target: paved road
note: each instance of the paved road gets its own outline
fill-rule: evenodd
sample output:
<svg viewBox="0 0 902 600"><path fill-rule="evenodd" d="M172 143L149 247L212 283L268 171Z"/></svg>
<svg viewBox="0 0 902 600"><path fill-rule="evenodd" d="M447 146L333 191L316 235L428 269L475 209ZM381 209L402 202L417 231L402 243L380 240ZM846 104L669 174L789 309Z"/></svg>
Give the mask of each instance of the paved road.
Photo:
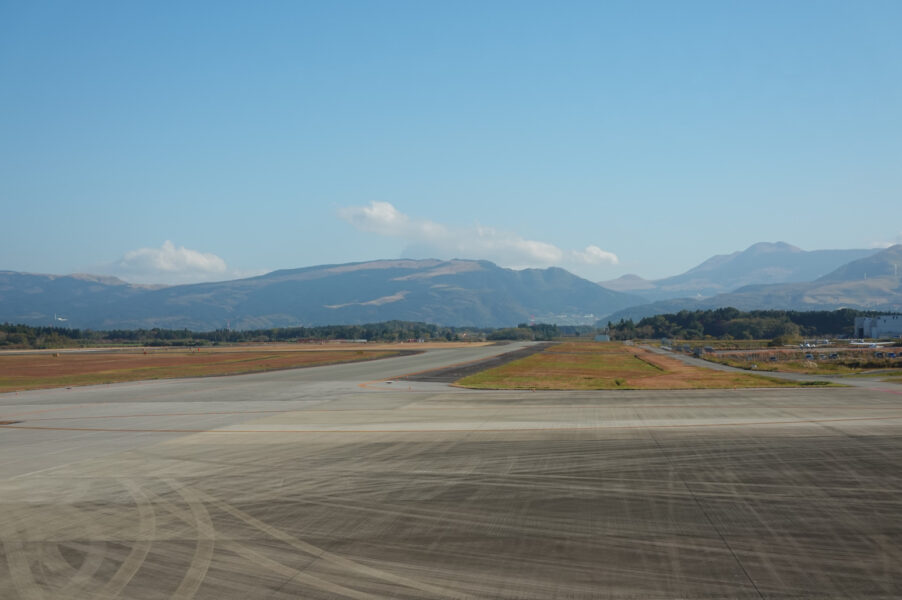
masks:
<svg viewBox="0 0 902 600"><path fill-rule="evenodd" d="M726 372L761 375L762 376L799 382L827 382L845 386L871 388L882 386L887 387L880 380L882 376L879 371L872 377L854 377L832 374L810 374L774 371L742 369L694 357L683 353L664 350L659 347L648 345L642 345L642 347L654 353L671 357L693 366ZM888 388L896 388L893 384Z"/></svg>
<svg viewBox="0 0 902 600"><path fill-rule="evenodd" d="M140 383L0 395L1 418L21 421L18 429L0 428L0 540L0 598L306 598L899 598L902 588L902 388L876 383L858 388L648 392L480 392L388 379L408 372L470 360L501 350L497 348L444 350L372 362L235 377Z"/></svg>

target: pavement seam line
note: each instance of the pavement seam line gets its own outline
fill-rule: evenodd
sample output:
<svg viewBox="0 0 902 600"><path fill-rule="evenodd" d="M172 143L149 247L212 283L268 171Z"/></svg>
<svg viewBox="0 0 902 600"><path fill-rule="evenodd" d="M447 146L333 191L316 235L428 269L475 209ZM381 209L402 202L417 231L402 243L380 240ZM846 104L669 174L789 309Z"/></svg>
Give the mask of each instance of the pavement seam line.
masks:
<svg viewBox="0 0 902 600"><path fill-rule="evenodd" d="M663 447L652 431L648 430L649 435L673 472L675 473L709 524L716 533L730 553L737 565L754 589L761 600L765 600L765 596L761 591L724 535L714 522L691 487L674 464L669 454Z"/></svg>

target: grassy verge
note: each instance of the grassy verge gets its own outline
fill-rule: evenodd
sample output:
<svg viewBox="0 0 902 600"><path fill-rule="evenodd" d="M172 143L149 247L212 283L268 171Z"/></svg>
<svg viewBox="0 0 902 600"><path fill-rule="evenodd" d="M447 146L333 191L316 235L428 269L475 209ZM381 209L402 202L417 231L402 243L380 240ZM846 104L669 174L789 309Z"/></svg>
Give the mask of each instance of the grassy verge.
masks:
<svg viewBox="0 0 902 600"><path fill-rule="evenodd" d="M820 375L848 375L858 373L856 369L839 362L820 362L803 360L793 361L774 362L738 360L734 358L727 358L705 355L704 359L715 363L746 370L753 370L761 372L779 372ZM752 369L752 365L756 366Z"/></svg>
<svg viewBox="0 0 902 600"><path fill-rule="evenodd" d="M798 386L796 382L741 373L730 373L690 366L676 359L655 354L641 348L603 342L599 343L565 343L554 345L542 352L459 380L456 384L463 387L487 389L548 389L571 390L625 389L723 389Z"/></svg>
<svg viewBox="0 0 902 600"><path fill-rule="evenodd" d="M214 353L210 352L171 351L145 354L141 352L117 353L53 354L0 356L0 392L20 391L45 388L78 386L133 381L248 373L360 361L399 355L398 351L335 350L311 352L297 351L249 351Z"/></svg>
<svg viewBox="0 0 902 600"><path fill-rule="evenodd" d="M702 357L708 361L746 370L752 370L760 372L779 372L818 375L861 376L888 375L902 375L898 369L892 369L893 362L886 361L879 362L873 361L863 361L859 359L799 360L785 360L772 362L767 360L753 361L732 357L717 356L708 354Z"/></svg>

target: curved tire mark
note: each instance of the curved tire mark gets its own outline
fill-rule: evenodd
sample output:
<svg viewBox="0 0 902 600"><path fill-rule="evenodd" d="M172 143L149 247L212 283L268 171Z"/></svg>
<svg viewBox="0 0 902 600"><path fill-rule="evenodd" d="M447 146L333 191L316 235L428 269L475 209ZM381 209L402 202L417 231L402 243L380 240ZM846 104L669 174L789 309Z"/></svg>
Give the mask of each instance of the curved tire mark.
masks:
<svg viewBox="0 0 902 600"><path fill-rule="evenodd" d="M139 518L138 529L135 541L129 554L116 572L105 585L101 591L102 596L113 598L119 595L141 567L153 543L153 538L156 531L156 516L152 505L140 487L133 480L120 480L121 484L127 489L134 499Z"/></svg>
<svg viewBox="0 0 902 600"><path fill-rule="evenodd" d="M45 584L60 587L54 580L63 579L68 584L79 572L81 568L72 566L62 553L61 548L64 543L47 541L41 544L41 551L38 563ZM82 521L83 515L74 507L66 504L54 506L54 519L68 523L76 523ZM44 534L43 539L54 539L58 536L49 536ZM42 524L45 528L47 524Z"/></svg>
<svg viewBox="0 0 902 600"><path fill-rule="evenodd" d="M197 491L205 500L226 512L276 539L284 542L297 549L352 572L379 579L391 583L438 595L444 598L471 598L468 594L451 590L361 564L308 543L278 529L234 507L227 503L201 491Z"/></svg>
<svg viewBox="0 0 902 600"><path fill-rule="evenodd" d="M59 544L47 544L43 547L41 565L46 578L51 578L59 576L64 576L71 577L77 570L69 564L62 555Z"/></svg>
<svg viewBox="0 0 902 600"><path fill-rule="evenodd" d="M210 516L198 494L189 488L181 486L175 481L167 481L183 499L190 509L193 519L192 525L197 529L197 540L194 554L191 562L181 582L171 598L179 600L193 598L205 578L211 562L215 544L215 531Z"/></svg>
<svg viewBox="0 0 902 600"><path fill-rule="evenodd" d="M28 558L28 549L23 540L24 536L20 527L18 516L14 510L7 509L0 518L0 531L8 569L14 587L22 600L44 600L43 591L37 586Z"/></svg>
<svg viewBox="0 0 902 600"><path fill-rule="evenodd" d="M381 597L340 585L305 572L296 568L287 566L277 561L271 559L249 548L234 542L227 544L228 549L260 567L265 568L288 578L284 586L291 582L299 582L311 587L350 598L361 600L373 600Z"/></svg>
<svg viewBox="0 0 902 600"><path fill-rule="evenodd" d="M287 578L286 583L293 580L302 582L310 587L347 597L363 600L371 600L378 597L334 583L306 573L300 570L269 558L247 547L236 541L225 542L225 548L234 553L263 568L268 569ZM186 523L190 525L195 525L195 519L192 514L171 502L150 492L155 503Z"/></svg>

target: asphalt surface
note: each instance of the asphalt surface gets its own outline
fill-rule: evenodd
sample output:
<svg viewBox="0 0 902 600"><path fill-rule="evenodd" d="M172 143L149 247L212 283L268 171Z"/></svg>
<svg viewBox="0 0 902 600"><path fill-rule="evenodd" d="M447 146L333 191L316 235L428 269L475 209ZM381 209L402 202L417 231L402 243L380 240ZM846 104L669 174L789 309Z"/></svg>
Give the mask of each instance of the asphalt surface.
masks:
<svg viewBox="0 0 902 600"><path fill-rule="evenodd" d="M502 366L510 362L524 358L542 351L551 344L547 341L513 349L508 349L503 353L491 358L474 362L463 362L446 367L417 373L400 378L404 381L417 381L424 382L453 383L465 377L490 369Z"/></svg>
<svg viewBox="0 0 902 600"><path fill-rule="evenodd" d="M231 377L137 383L0 395L0 419L21 422L0 429L0 598L273 598L900 598L902 588L902 387L868 381L859 387L727 391L481 392L398 379L403 374L475 360L516 346L436 351L372 362Z"/></svg>

